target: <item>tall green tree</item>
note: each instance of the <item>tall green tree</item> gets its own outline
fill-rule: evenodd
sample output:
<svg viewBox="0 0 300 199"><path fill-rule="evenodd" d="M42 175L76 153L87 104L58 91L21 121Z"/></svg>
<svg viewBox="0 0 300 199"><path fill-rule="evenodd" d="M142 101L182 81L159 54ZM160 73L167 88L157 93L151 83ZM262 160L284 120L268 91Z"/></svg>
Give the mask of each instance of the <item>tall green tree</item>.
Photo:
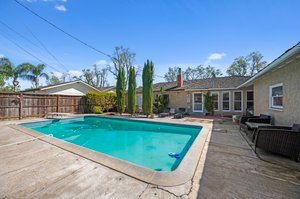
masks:
<svg viewBox="0 0 300 199"><path fill-rule="evenodd" d="M42 64L34 65L27 63L26 66L27 64L26 68L29 69L28 73L23 75L22 77L27 80L32 81L36 89L37 88L39 87L40 79L41 78L45 78L47 81L49 78L48 74L44 72L46 65Z"/></svg>
<svg viewBox="0 0 300 199"><path fill-rule="evenodd" d="M136 75L135 68L131 66L129 74L128 91L128 111L130 114L134 114L136 109Z"/></svg>
<svg viewBox="0 0 300 199"><path fill-rule="evenodd" d="M15 67L12 63L8 58L3 57L1 58L0 59L0 72L5 80L9 79L7 78L12 78L12 85L13 91L15 91L19 84L18 79L20 78L24 78L27 74L30 69L30 64L26 63L21 64Z"/></svg>
<svg viewBox="0 0 300 199"><path fill-rule="evenodd" d="M154 65L152 61L149 60L148 59L144 65L144 66L142 74L143 89L142 106L144 114L148 117L152 112L153 98L153 81L154 69Z"/></svg>
<svg viewBox="0 0 300 199"><path fill-rule="evenodd" d="M248 64L246 58L242 56L239 57L234 59L234 61L229 67L226 72L230 76L247 76L247 70Z"/></svg>
<svg viewBox="0 0 300 199"><path fill-rule="evenodd" d="M124 113L125 109L125 72L123 68L121 68L118 72L117 83L116 88L117 100L117 110L120 114Z"/></svg>
<svg viewBox="0 0 300 199"><path fill-rule="evenodd" d="M249 75L252 76L254 75L266 66L267 62L265 61L263 61L263 57L261 53L259 52L253 52L249 54L246 58L248 62L249 68Z"/></svg>

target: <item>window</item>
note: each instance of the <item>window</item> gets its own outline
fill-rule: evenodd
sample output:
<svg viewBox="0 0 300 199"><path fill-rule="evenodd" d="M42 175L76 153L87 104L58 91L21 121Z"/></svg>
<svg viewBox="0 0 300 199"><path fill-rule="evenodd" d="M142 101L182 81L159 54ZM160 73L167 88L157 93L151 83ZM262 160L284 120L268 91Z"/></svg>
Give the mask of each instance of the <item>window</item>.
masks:
<svg viewBox="0 0 300 199"><path fill-rule="evenodd" d="M279 84L278 84L270 86L270 94L269 92L270 100L270 108L277 108L282 109L283 107L283 84L281 83Z"/></svg>
<svg viewBox="0 0 300 199"><path fill-rule="evenodd" d="M228 91L222 93L222 98L223 102L222 103L223 107L223 111L230 111L230 92Z"/></svg>
<svg viewBox="0 0 300 199"><path fill-rule="evenodd" d="M246 108L249 109L253 109L254 103L254 95L253 91L247 91L247 104Z"/></svg>
<svg viewBox="0 0 300 199"><path fill-rule="evenodd" d="M217 92L211 92L211 94L213 102L214 111L218 111L219 109L219 93Z"/></svg>
<svg viewBox="0 0 300 199"><path fill-rule="evenodd" d="M242 91L234 91L234 111L240 112L244 109L242 107L244 106L242 105L243 103Z"/></svg>

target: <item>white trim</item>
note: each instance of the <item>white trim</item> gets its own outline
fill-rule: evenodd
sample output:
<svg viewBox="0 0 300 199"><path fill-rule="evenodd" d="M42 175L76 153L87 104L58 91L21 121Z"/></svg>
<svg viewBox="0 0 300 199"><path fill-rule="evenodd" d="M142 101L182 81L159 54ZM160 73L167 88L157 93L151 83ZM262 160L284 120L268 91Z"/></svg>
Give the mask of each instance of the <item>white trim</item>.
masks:
<svg viewBox="0 0 300 199"><path fill-rule="evenodd" d="M230 112L231 110L231 92L229 91L222 91L222 111L225 112ZM228 99L229 103L229 110L224 110L223 103L224 102L223 99L223 94L225 93L229 93L229 101Z"/></svg>
<svg viewBox="0 0 300 199"><path fill-rule="evenodd" d="M219 91L213 91L215 92L210 92L211 96L214 94L217 94L218 96L218 109L214 110L215 111L219 111L220 109L220 96Z"/></svg>
<svg viewBox="0 0 300 199"><path fill-rule="evenodd" d="M269 88L269 109L274 109L279 110L283 109L283 105L281 106L274 106L273 104L272 89L278 87L282 87L282 93L283 91L283 83L276 83L278 84L270 85ZM282 94L282 99L283 97L283 92Z"/></svg>
<svg viewBox="0 0 300 199"><path fill-rule="evenodd" d="M193 105L192 109L193 107L193 112L200 112L202 113L204 109L204 105L203 92L193 92L192 99L192 107ZM201 111L197 110L195 111L194 108L194 95L196 94L202 94L202 110Z"/></svg>
<svg viewBox="0 0 300 199"><path fill-rule="evenodd" d="M232 88L216 88L202 89L183 89L186 91L206 91L217 90L215 91L224 90L234 90L238 88L234 87Z"/></svg>
<svg viewBox="0 0 300 199"><path fill-rule="evenodd" d="M93 90L97 90L95 91L101 92L101 91L94 87L82 81L75 81L71 82L68 82L56 85L46 87L39 89L42 90L47 90L53 88L59 87L72 84L80 83L85 85L93 89Z"/></svg>
<svg viewBox="0 0 300 199"><path fill-rule="evenodd" d="M236 90L238 91L233 91L233 108L234 112L243 112L243 91L241 90ZM241 93L241 110L235 110L235 93L236 93L239 92Z"/></svg>

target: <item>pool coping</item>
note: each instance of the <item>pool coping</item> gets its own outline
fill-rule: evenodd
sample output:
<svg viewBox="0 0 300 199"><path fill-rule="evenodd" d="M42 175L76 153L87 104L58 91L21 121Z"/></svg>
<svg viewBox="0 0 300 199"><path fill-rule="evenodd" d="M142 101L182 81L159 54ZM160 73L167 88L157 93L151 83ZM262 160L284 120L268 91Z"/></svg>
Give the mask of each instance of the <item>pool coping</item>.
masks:
<svg viewBox="0 0 300 199"><path fill-rule="evenodd" d="M199 125L179 124L185 126L201 126L202 128L200 132L189 149L184 157L181 162L175 170L170 172L161 172L149 169L112 156L107 155L103 153L99 152L77 145L71 143L57 138L46 135L31 129L25 127L17 124L28 123L32 122L18 122L20 123L8 125L11 127L33 137L62 149L90 160L127 175L142 181L148 183L161 186L175 186L183 184L189 181L194 175L197 165L202 153L206 139L211 129L207 125L203 124ZM104 117L125 119L129 120L142 121L148 122L146 120L126 118L111 116L104 116ZM158 123L173 124L172 122L158 121L148 121L151 122Z"/></svg>

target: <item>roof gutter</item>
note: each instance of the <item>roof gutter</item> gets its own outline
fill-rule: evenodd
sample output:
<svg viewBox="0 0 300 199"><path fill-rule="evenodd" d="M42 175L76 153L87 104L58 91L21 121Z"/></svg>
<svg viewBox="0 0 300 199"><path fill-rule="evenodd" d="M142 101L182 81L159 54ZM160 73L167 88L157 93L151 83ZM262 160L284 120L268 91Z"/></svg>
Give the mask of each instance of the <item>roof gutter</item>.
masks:
<svg viewBox="0 0 300 199"><path fill-rule="evenodd" d="M280 66L281 67L289 63L290 63L290 61L288 62L282 63L286 60L291 57L300 52L300 42L293 47L284 53L283 54L268 65L262 70L247 81L236 88L246 87L252 85L254 81L262 76L268 72L271 71L276 68ZM300 56L297 56L296 59L300 57Z"/></svg>

